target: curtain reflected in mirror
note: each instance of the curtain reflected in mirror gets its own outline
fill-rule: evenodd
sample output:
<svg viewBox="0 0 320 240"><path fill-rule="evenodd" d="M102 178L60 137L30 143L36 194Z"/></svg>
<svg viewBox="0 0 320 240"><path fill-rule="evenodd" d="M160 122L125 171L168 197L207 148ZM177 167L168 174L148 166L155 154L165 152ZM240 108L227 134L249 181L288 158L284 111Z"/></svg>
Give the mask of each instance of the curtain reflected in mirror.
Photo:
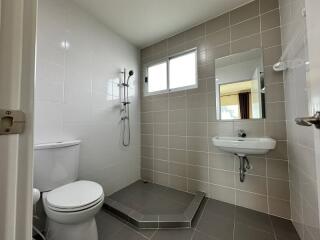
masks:
<svg viewBox="0 0 320 240"><path fill-rule="evenodd" d="M251 116L252 116L250 108L250 104L251 92L243 92L238 94L239 98L239 102L240 114L241 119L249 119L251 114Z"/></svg>

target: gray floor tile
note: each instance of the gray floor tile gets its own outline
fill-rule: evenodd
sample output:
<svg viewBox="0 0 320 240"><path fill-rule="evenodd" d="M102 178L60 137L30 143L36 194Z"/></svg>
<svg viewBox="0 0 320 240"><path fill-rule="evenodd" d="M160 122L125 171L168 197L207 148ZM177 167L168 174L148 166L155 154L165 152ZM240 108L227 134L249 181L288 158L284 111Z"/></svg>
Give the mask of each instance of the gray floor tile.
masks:
<svg viewBox="0 0 320 240"><path fill-rule="evenodd" d="M133 195L126 192L118 192L110 196L110 198L116 201L121 203L122 204L133 209L139 209L141 208L141 204L140 201L137 201L136 198L138 198L138 194ZM141 198L142 200L143 196L141 193ZM143 198L147 201L146 197Z"/></svg>
<svg viewBox="0 0 320 240"><path fill-rule="evenodd" d="M126 225L130 228L134 230L142 235L147 238L150 239L154 234L157 230L153 229L140 229L136 227L131 224L127 223Z"/></svg>
<svg viewBox="0 0 320 240"><path fill-rule="evenodd" d="M196 228L204 211L206 204L208 200L208 198L205 198L199 208L196 215L195 216L192 222L192 227L195 227Z"/></svg>
<svg viewBox="0 0 320 240"><path fill-rule="evenodd" d="M201 232L195 231L194 235L193 236L192 240L219 240L219 239L212 237Z"/></svg>
<svg viewBox="0 0 320 240"><path fill-rule="evenodd" d="M270 220L269 215L242 207L236 207L236 223L241 223L260 230L272 233L273 232L272 225Z"/></svg>
<svg viewBox="0 0 320 240"><path fill-rule="evenodd" d="M211 199L208 199L204 210L207 215L213 214L216 215L220 215L225 218L227 218L234 219L235 215L235 206L230 204L226 203Z"/></svg>
<svg viewBox="0 0 320 240"><path fill-rule="evenodd" d="M149 190L151 188L145 187L144 186L146 185L142 185L139 181L135 183L111 195L110 198L130 207L137 210L141 208L142 208L143 205L156 197L153 191Z"/></svg>
<svg viewBox="0 0 320 240"><path fill-rule="evenodd" d="M234 221L235 213L235 206L233 205L210 199L209 198L206 202L203 212L200 218L199 222L196 226L197 230L211 237L216 238L220 240L232 240L233 238Z"/></svg>
<svg viewBox="0 0 320 240"><path fill-rule="evenodd" d="M169 189L168 187L166 194L164 194L165 199L166 198L169 198L170 200L175 201L185 206L190 204L194 197L194 195L180 191L178 191L173 189Z"/></svg>
<svg viewBox="0 0 320 240"><path fill-rule="evenodd" d="M99 236L99 240L144 240L148 239L157 240L222 240L276 240L299 240L296 230L290 221L241 207L237 207L233 205L210 199L205 199L199 210L195 218L193 228L189 229L146 230L140 230L124 220L118 219L108 212L101 211L97 214L96 218ZM145 214L174 214L183 213L187 205L193 200L193 195L166 188L166 187L154 184L144 183L140 180L110 196L114 199L130 206Z"/></svg>
<svg viewBox="0 0 320 240"><path fill-rule="evenodd" d="M132 228L126 227L121 230L121 231L114 235L111 239L114 240L146 240L148 239L141 234L135 231Z"/></svg>
<svg viewBox="0 0 320 240"><path fill-rule="evenodd" d="M123 227L128 227L137 232L141 234L147 238L149 238L157 231L153 229L140 229L136 227L127 221L119 217L119 218L115 216L107 211L101 210L108 216L112 218L112 220L115 220L117 224L122 224Z"/></svg>
<svg viewBox="0 0 320 240"><path fill-rule="evenodd" d="M212 237L214 237L220 240L231 240L233 239L234 219L229 217L223 217L223 215L218 215L211 213L213 212L208 212L205 208L205 210L196 228L198 230Z"/></svg>
<svg viewBox="0 0 320 240"><path fill-rule="evenodd" d="M153 201L150 201L144 205L144 206L140 211L141 213L146 214L156 214L160 215L171 214L181 214L185 211L186 207L185 205L178 204L177 202L171 201L165 198L158 198Z"/></svg>
<svg viewBox="0 0 320 240"><path fill-rule="evenodd" d="M108 239L123 229L125 226L123 223L116 218L107 213L103 211L100 211L96 216L95 218L96 220L99 238L99 240L103 240Z"/></svg>
<svg viewBox="0 0 320 240"><path fill-rule="evenodd" d="M193 229L174 229L170 230L161 230L157 231L152 239L153 240L191 240L193 233Z"/></svg>
<svg viewBox="0 0 320 240"><path fill-rule="evenodd" d="M238 223L235 225L234 240L258 240L256 239L263 240L275 240L274 235L275 234L263 231L262 231L255 229L247 225L239 223ZM259 236L258 238L256 237Z"/></svg>
<svg viewBox="0 0 320 240"><path fill-rule="evenodd" d="M277 238L283 240L300 240L300 239L291 221L277 217L273 216L270 216L271 222L272 220L273 227L275 231Z"/></svg>
<svg viewBox="0 0 320 240"><path fill-rule="evenodd" d="M125 188L111 195L110 198L119 202L129 207L138 211L141 211L146 214L157 214L182 213L187 205L191 202L194 196L191 194L179 191L155 184L145 183L141 181L138 181ZM159 210L160 212L155 212Z"/></svg>

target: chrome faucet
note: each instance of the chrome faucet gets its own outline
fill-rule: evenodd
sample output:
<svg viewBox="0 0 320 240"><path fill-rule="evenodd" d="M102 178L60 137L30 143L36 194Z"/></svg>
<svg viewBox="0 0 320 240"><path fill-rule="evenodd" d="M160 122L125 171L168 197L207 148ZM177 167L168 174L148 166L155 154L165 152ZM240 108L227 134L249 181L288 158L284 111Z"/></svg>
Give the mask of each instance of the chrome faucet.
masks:
<svg viewBox="0 0 320 240"><path fill-rule="evenodd" d="M245 131L246 130L240 129L238 131L238 137L245 138L247 135Z"/></svg>

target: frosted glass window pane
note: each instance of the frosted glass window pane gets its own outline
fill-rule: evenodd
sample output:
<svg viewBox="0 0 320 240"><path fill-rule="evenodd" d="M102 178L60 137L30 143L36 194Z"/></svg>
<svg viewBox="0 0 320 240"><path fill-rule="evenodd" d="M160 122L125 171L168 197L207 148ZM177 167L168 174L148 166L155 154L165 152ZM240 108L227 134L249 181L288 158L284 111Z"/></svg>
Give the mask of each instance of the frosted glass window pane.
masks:
<svg viewBox="0 0 320 240"><path fill-rule="evenodd" d="M196 83L196 51L195 51L184 55L170 59L169 65L170 64L169 70L170 88L171 89L190 86L197 84Z"/></svg>
<svg viewBox="0 0 320 240"><path fill-rule="evenodd" d="M155 92L168 89L167 88L167 63L165 62L159 64L148 67L148 92Z"/></svg>

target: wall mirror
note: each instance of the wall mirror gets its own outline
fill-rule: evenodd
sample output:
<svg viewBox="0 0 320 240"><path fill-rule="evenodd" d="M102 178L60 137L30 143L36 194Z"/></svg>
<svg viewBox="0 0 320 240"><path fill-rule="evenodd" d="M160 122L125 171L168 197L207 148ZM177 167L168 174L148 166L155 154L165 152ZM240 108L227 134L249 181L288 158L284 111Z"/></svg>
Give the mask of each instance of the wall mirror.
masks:
<svg viewBox="0 0 320 240"><path fill-rule="evenodd" d="M215 60L216 86L216 99L217 119L220 120L247 119L258 119L265 118L265 90L263 70L263 54L262 49L252 49L252 50L231 55L221 58Z"/></svg>

